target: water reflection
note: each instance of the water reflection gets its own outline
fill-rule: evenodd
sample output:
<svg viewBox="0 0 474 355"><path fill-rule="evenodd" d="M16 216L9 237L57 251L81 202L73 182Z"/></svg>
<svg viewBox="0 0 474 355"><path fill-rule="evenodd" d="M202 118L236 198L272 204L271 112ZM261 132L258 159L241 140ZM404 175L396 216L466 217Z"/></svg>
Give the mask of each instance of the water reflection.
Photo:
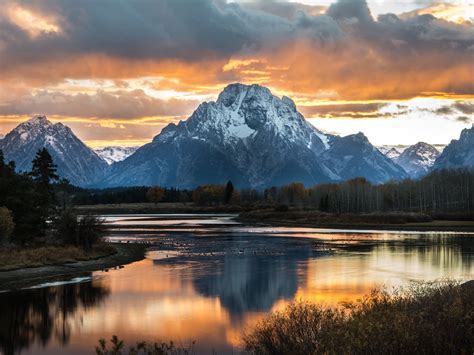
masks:
<svg viewBox="0 0 474 355"><path fill-rule="evenodd" d="M33 353L84 353L92 351L99 338L117 334L129 343L140 340L173 340L184 345L195 340L197 353L238 353L242 331L270 312L281 308L294 299L303 299L332 304L357 298L369 292L371 288L382 285L390 287L403 285L413 280L432 280L448 277L463 280L474 278L474 244L472 235L440 233L330 233L304 228L264 228L227 225L227 217L208 224L209 216L202 216L205 225L200 225L199 219L193 216L188 225L199 225L198 231L194 228L183 228L184 215L172 217L182 227L173 229L170 220L162 221L158 218L137 217L137 223L155 227L156 231L148 228L113 232L114 238L121 240L136 240L149 243L151 248L146 260L128 265L122 269L94 273L92 281L76 284L50 287L0 294L0 349L8 354L21 351ZM123 217L117 218L116 223L123 223ZM132 220L128 219L129 226L133 227Z"/></svg>
<svg viewBox="0 0 474 355"><path fill-rule="evenodd" d="M269 311L277 300L284 299L291 299L297 291L300 276L306 274L306 264L310 258L324 255L328 253L320 249L313 241L305 239L294 239L261 237L233 238L211 237L213 238L182 239L177 247L173 244L163 247L169 250L176 249L185 250L171 258L159 258L154 264L169 264L175 265L188 263L195 271L192 275L192 285L198 293L206 297L217 297L222 305L233 319L242 318L245 313ZM149 257L156 258L156 254L152 252Z"/></svg>
<svg viewBox="0 0 474 355"><path fill-rule="evenodd" d="M13 354L29 348L35 342L45 348L53 337L61 346L67 346L71 336L71 324L76 315L81 315L105 299L109 292L108 290L91 282L27 290L0 294L0 353Z"/></svg>

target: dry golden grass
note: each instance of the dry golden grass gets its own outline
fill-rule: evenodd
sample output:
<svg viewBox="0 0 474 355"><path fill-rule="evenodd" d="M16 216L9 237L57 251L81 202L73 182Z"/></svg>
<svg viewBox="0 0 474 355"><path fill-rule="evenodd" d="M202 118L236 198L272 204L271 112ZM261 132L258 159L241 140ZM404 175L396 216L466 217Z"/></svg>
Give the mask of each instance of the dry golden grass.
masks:
<svg viewBox="0 0 474 355"><path fill-rule="evenodd" d="M24 268L28 268L52 265L60 265L73 262L91 260L110 255L115 254L116 250L112 245L105 243L99 243L94 245L91 252L86 252L80 248L72 246L45 246L33 248L0 251L0 271L6 271Z"/></svg>

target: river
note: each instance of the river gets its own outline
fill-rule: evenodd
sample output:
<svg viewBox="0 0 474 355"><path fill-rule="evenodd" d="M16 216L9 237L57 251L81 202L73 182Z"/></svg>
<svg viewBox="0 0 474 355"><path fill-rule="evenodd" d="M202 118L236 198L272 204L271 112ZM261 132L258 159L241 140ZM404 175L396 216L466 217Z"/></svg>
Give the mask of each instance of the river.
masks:
<svg viewBox="0 0 474 355"><path fill-rule="evenodd" d="M0 353L92 354L99 338L109 339L114 333L129 344L140 340L173 341L179 345L187 346L194 341L194 353L240 353L242 333L270 312L281 309L292 300L306 300L332 305L359 298L375 287L400 287L418 281L430 281L449 278L461 281L474 278L474 233L332 230L305 228L247 226L236 222L233 215L141 215L103 216L111 227L108 238L113 241L146 243L149 247L146 259L118 268L85 274L72 280L57 280L28 289L0 294Z"/></svg>

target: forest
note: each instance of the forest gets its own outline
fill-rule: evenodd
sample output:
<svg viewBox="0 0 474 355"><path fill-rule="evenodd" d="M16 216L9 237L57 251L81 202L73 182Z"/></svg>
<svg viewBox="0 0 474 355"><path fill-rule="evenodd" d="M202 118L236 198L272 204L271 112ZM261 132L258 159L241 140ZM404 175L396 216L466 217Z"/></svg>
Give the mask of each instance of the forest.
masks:
<svg viewBox="0 0 474 355"><path fill-rule="evenodd" d="M271 187L263 190L234 188L230 181L225 185L202 185L192 191L160 187L140 187L94 190L76 189L72 201L75 205L88 205L113 203L172 202L193 203L199 206L217 206L229 204L239 206L247 209L276 207L282 209L288 207L316 209L323 212L340 213L404 212L473 214L474 204L474 171L469 169L435 171L418 180L391 181L384 184L373 184L363 178L356 178L345 182L328 184L318 184L307 188L303 184L296 182L280 187ZM162 191L157 194L152 194L152 189Z"/></svg>

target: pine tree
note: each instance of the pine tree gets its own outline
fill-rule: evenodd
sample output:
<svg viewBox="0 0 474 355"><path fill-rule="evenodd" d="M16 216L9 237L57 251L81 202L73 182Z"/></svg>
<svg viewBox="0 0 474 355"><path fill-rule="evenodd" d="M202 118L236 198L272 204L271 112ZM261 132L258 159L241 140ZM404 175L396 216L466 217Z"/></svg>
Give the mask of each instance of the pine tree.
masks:
<svg viewBox="0 0 474 355"><path fill-rule="evenodd" d="M32 170L30 174L32 176L33 180L49 190L51 182L56 181L60 178L57 174L57 166L53 162L53 160L50 154L46 148L38 150L36 154L35 158L32 162Z"/></svg>
<svg viewBox="0 0 474 355"><path fill-rule="evenodd" d="M231 181L228 181L226 186L225 193L225 203L228 204L232 198L233 193L234 191L234 187Z"/></svg>

